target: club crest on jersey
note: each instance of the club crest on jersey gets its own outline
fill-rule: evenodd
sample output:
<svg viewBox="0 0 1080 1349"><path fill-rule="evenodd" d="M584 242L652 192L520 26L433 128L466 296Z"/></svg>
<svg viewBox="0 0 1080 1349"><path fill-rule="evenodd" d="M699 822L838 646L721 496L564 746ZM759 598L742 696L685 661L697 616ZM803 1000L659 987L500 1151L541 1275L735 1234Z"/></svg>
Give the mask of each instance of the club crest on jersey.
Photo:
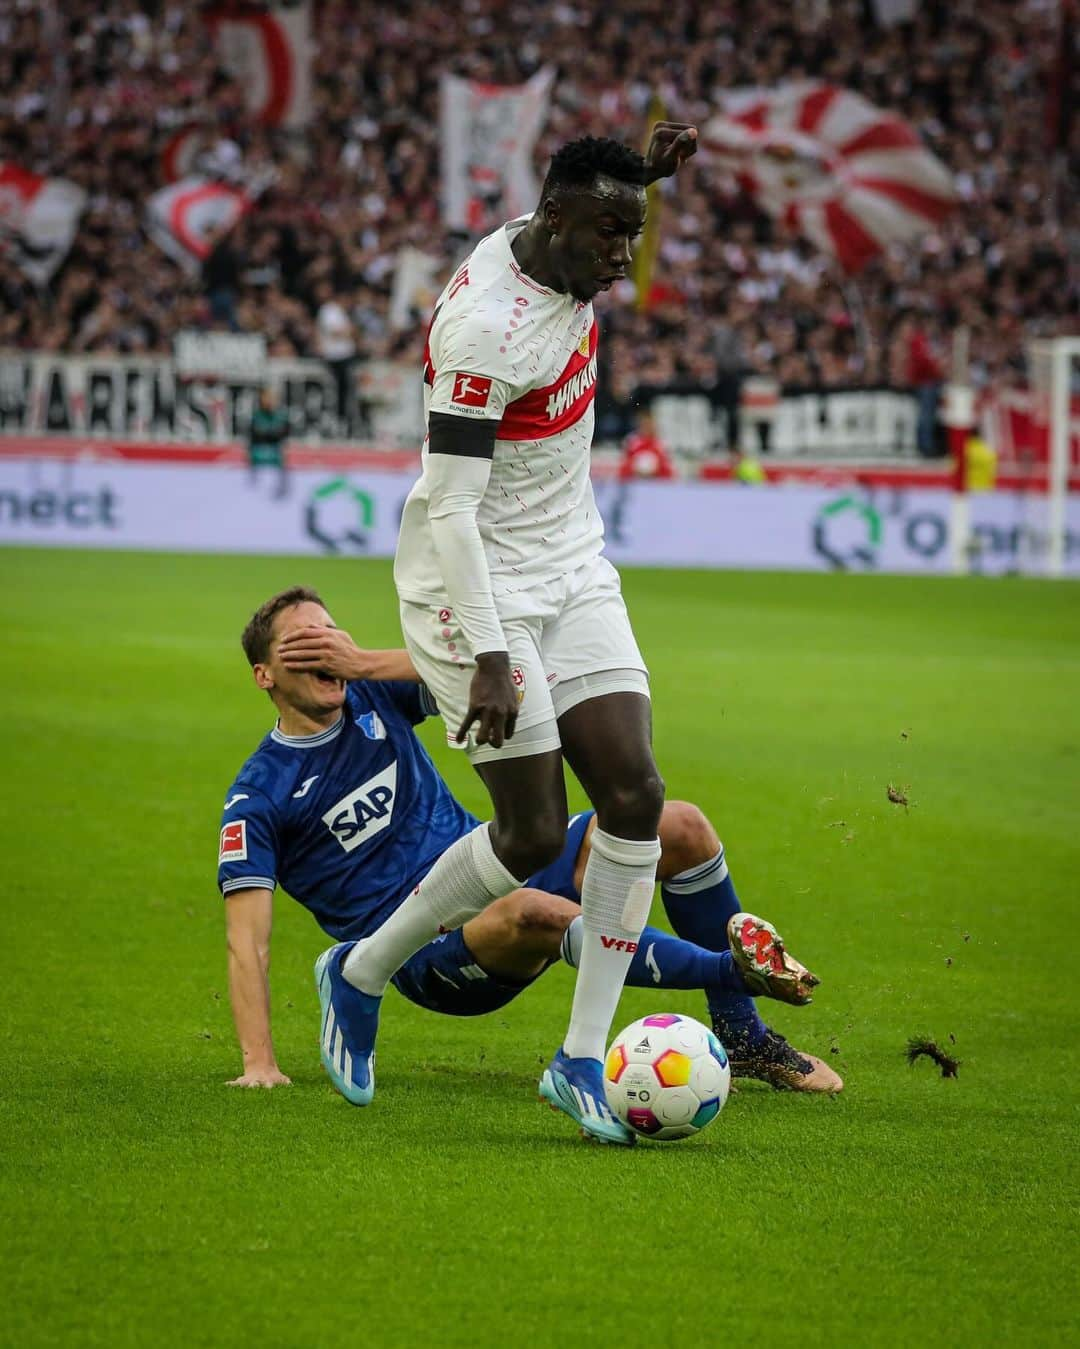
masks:
<svg viewBox="0 0 1080 1349"><path fill-rule="evenodd" d="M387 735L386 727L376 712L372 711L361 715L355 719L355 724L369 740L385 740Z"/></svg>
<svg viewBox="0 0 1080 1349"><path fill-rule="evenodd" d="M467 407L482 408L487 406L492 386L492 378L464 373L455 373L451 403Z"/></svg>
<svg viewBox="0 0 1080 1349"><path fill-rule="evenodd" d="M322 819L343 849L348 853L374 837L388 827L392 818L396 790L397 764L396 759L384 770L342 798L323 815Z"/></svg>
<svg viewBox="0 0 1080 1349"><path fill-rule="evenodd" d="M219 864L247 860L246 819L241 819L229 823L222 827L220 837Z"/></svg>

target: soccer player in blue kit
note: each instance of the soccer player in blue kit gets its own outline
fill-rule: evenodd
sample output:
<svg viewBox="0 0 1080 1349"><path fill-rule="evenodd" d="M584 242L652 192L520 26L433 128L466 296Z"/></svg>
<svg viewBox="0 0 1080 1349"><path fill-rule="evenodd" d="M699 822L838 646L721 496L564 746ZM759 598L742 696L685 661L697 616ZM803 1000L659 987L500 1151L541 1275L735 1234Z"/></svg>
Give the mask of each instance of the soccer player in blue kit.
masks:
<svg viewBox="0 0 1080 1349"><path fill-rule="evenodd" d="M233 1085L268 1087L288 1081L277 1066L271 1034L268 976L273 890L279 885L305 906L336 942L353 942L384 923L453 843L477 827L477 820L454 799L412 729L436 709L405 651L363 651L333 622L315 591L299 586L271 598L254 614L241 639L258 687L267 691L278 712L277 723L242 768L225 797L217 877L226 902L230 993L244 1069ZM659 876L665 908L678 937L647 926L633 953L627 983L654 987L703 989L713 1022L727 1042L735 1075L755 1076L787 1089L836 1092L843 1082L822 1060L796 1050L758 1018L751 995L763 994L798 1005L808 1001L817 979L789 956L771 925L741 912L718 838L701 811L685 802L668 802L661 821ZM518 889L420 949L392 978L401 994L431 1011L473 1016L494 1010L515 997L559 957L576 966L581 945L580 888L595 819L590 811L571 820L561 856ZM355 1104L366 1103L329 1001L324 999L320 1054L336 1086Z"/></svg>

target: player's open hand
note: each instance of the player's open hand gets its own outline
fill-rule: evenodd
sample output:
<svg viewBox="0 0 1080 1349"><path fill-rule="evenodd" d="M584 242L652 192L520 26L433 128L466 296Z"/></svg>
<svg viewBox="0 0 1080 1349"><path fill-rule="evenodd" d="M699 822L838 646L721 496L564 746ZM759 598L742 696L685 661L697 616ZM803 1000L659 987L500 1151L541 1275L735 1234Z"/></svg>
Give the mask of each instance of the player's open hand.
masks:
<svg viewBox="0 0 1080 1349"><path fill-rule="evenodd" d="M291 1085L291 1079L280 1071L276 1066L257 1068L249 1068L240 1076L225 1083L231 1087L264 1088L268 1089L278 1086Z"/></svg>
<svg viewBox="0 0 1080 1349"><path fill-rule="evenodd" d="M369 664L365 654L355 643L347 631L339 628L326 626L309 626L290 630L283 635L278 646L278 656L290 671L318 671L336 678L351 680L364 678Z"/></svg>
<svg viewBox="0 0 1080 1349"><path fill-rule="evenodd" d="M514 685L508 653L485 653L477 657L477 668L470 685L470 698L468 712L456 736L457 743L464 743L473 723L479 723L475 738L477 745L488 744L497 749L513 736L519 707L519 693Z"/></svg>
<svg viewBox="0 0 1080 1349"><path fill-rule="evenodd" d="M698 146L698 131L694 125L667 121L658 121L654 126L646 158L646 180L650 183L656 179L673 175L684 162L696 153Z"/></svg>

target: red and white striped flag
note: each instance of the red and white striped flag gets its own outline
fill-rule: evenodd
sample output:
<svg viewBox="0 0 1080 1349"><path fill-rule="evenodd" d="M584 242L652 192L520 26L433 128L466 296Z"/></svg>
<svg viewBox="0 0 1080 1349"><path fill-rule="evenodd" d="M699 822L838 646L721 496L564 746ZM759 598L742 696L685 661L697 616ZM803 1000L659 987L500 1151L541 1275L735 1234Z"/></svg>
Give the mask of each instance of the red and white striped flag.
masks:
<svg viewBox="0 0 1080 1349"><path fill-rule="evenodd" d="M86 199L86 192L72 181L35 175L10 163L0 163L0 252L9 257L37 284L44 285L54 273L70 249Z"/></svg>
<svg viewBox="0 0 1080 1349"><path fill-rule="evenodd" d="M815 81L764 89L735 90L723 100L723 112L704 126L703 143L713 158L728 166L742 187L768 215L781 220L840 261L846 271L855 272L892 243L910 242L929 231L952 209L957 199L952 177L945 165L926 149L910 124L850 91Z"/></svg>

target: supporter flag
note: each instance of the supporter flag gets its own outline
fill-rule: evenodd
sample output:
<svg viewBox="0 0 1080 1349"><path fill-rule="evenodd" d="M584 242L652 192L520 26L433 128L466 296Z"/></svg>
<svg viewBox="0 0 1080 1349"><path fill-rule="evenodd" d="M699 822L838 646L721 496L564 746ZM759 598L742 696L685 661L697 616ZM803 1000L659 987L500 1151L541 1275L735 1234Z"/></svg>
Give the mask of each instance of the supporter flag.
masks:
<svg viewBox="0 0 1080 1349"><path fill-rule="evenodd" d="M809 81L767 89L735 90L723 100L723 112L704 127L703 144L714 158L729 167L742 187L766 213L784 222L837 259L852 274L892 243L910 242L931 229L951 210L957 198L950 171L923 146L914 129L897 115L881 110L849 90Z"/></svg>
<svg viewBox="0 0 1080 1349"><path fill-rule="evenodd" d="M86 192L74 183L64 179L42 177L11 164L0 162L0 253L11 259L38 285L45 285L69 251L86 199Z"/></svg>
<svg viewBox="0 0 1080 1349"><path fill-rule="evenodd" d="M212 181L199 177L188 177L155 193L147 203L146 227L150 235L160 247L190 272L196 271L212 250L212 236L222 228L230 230L251 206L253 199L251 194L225 183Z"/></svg>
<svg viewBox="0 0 1080 1349"><path fill-rule="evenodd" d="M389 311L389 322L392 330L398 332L414 326L420 320L426 321L430 315L441 288L436 280L441 266L440 259L412 246L404 246L397 251Z"/></svg>
<svg viewBox="0 0 1080 1349"><path fill-rule="evenodd" d="M555 68L544 67L522 86L493 85L443 74L440 89L440 111L442 210L445 225L477 235L505 220L533 211L539 189L532 163L533 148L547 115Z"/></svg>
<svg viewBox="0 0 1080 1349"><path fill-rule="evenodd" d="M312 113L311 44L311 0L288 4L257 4L235 3L215 4L204 12L221 65L244 89L248 110L266 125L293 128L306 126Z"/></svg>
<svg viewBox="0 0 1080 1349"><path fill-rule="evenodd" d="M169 136L161 151L161 174L166 183L176 183L194 171L198 159L205 149L205 133L198 125L186 124Z"/></svg>

